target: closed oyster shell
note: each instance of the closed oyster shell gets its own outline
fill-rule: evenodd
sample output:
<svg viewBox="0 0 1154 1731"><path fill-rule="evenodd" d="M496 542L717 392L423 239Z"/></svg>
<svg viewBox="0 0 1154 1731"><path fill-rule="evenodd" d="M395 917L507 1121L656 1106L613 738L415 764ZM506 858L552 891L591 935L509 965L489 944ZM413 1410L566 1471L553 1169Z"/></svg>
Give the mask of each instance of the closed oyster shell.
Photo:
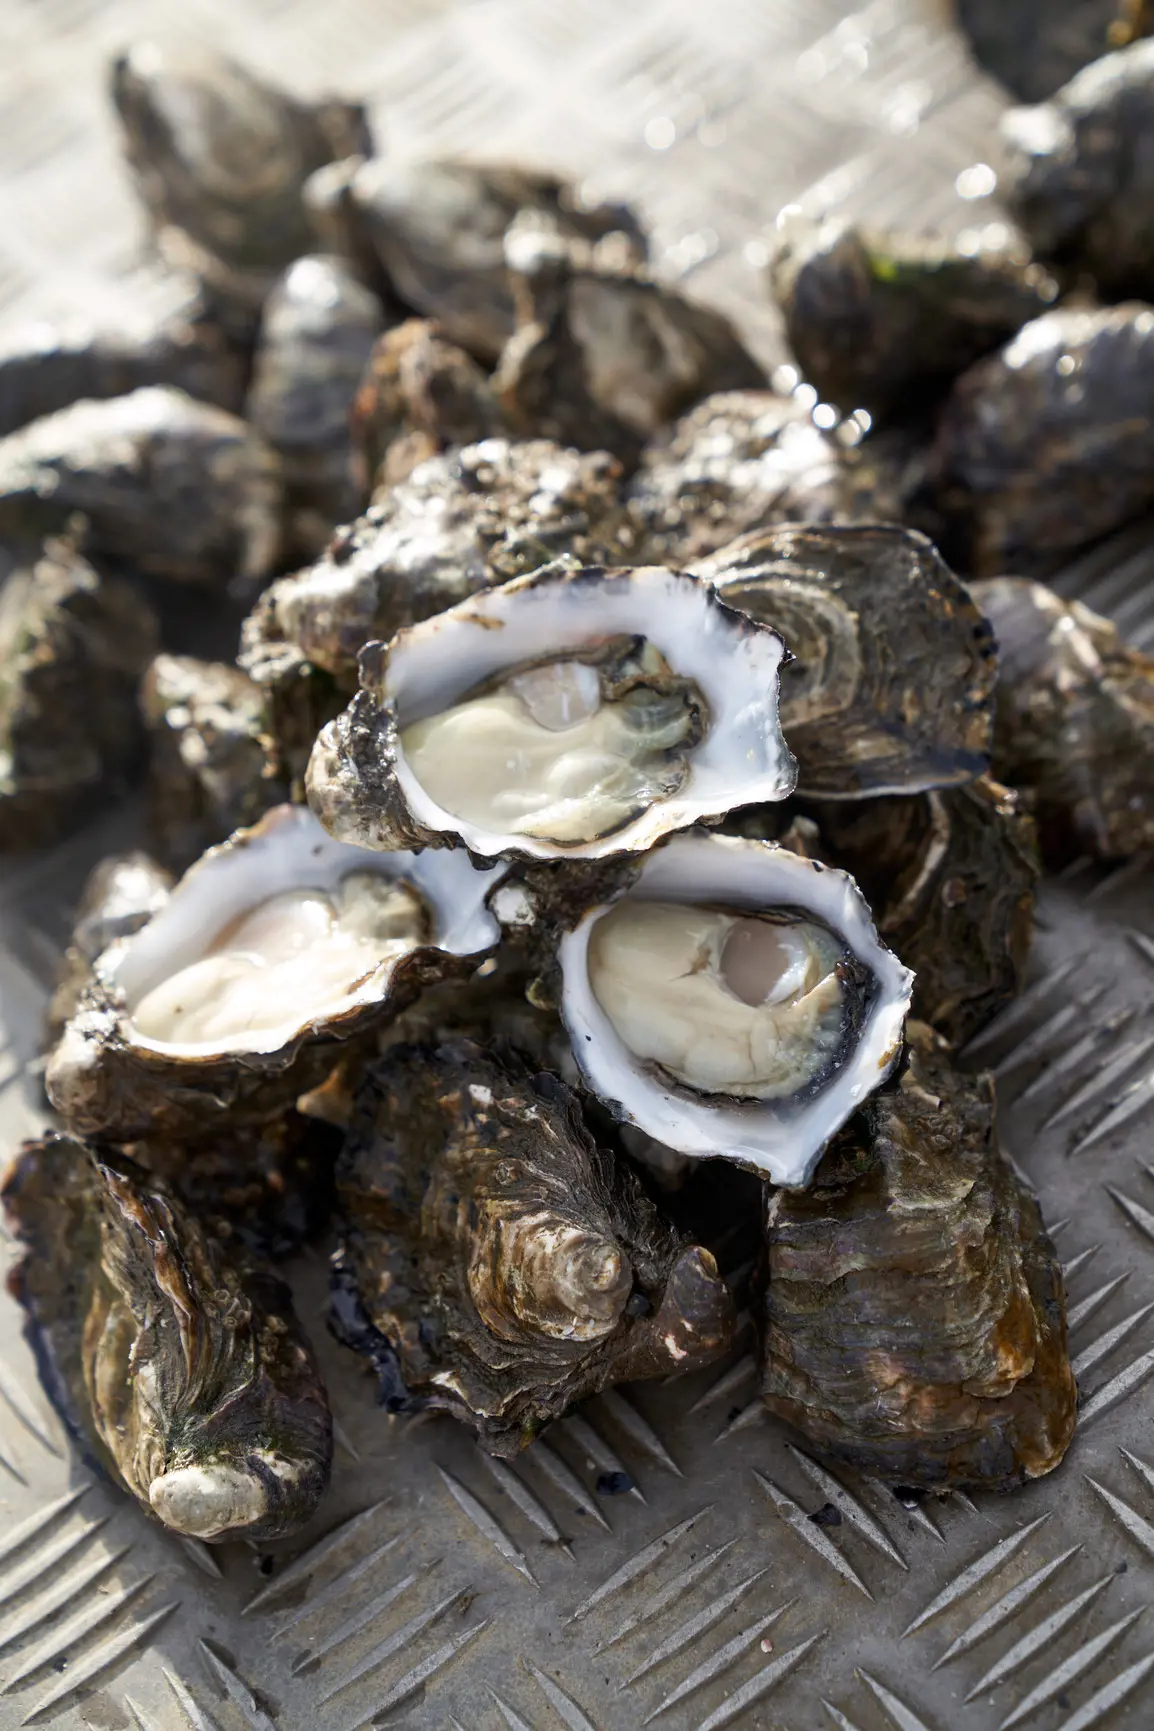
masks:
<svg viewBox="0 0 1154 1731"><path fill-rule="evenodd" d="M474 1429L483 1448L510 1457L569 1405L617 1381L687 1371L725 1350L733 1334L733 1303L709 1253L666 1225L629 1171L595 1143L583 1124L577 1099L555 1076L528 1071L464 1041L437 1047L399 1047L371 1071L357 1105L338 1176L341 1246L335 1266L332 1326L340 1339L369 1355L381 1380L382 1399L392 1412L417 1406L450 1411Z"/></svg>
<svg viewBox="0 0 1154 1731"><path fill-rule="evenodd" d="M310 1519L328 1483L332 1449L330 1413L311 1348L293 1313L287 1287L249 1262L239 1248L211 1237L164 1183L119 1154L94 1150L66 1136L26 1145L4 1184L3 1203L25 1251L9 1280L27 1315L27 1328L48 1394L66 1421L117 1484L174 1533L206 1540L268 1540L289 1535Z"/></svg>
<svg viewBox="0 0 1154 1731"><path fill-rule="evenodd" d="M385 332L375 343L351 410L351 433L358 480L365 490L381 493L403 481L418 464L452 446L468 446L508 430L486 373L466 351L447 339L435 320L409 319Z"/></svg>
<svg viewBox="0 0 1154 1731"><path fill-rule="evenodd" d="M1085 853L1106 860L1124 859L1154 846L1154 658L1128 647L1113 624L1077 602L1064 601L1043 584L1002 577L973 586L975 599L990 619L998 639L1001 671L996 693L994 761L997 774L1022 791L1036 818L1044 856L1055 867Z"/></svg>
<svg viewBox="0 0 1154 1731"><path fill-rule="evenodd" d="M151 386L108 401L79 401L0 440L0 536L11 537L62 524L75 511L87 518L85 550L173 582L224 587L234 577L258 578L267 575L278 552L281 486L277 459L261 438L236 417L167 386Z"/></svg>
<svg viewBox="0 0 1154 1731"><path fill-rule="evenodd" d="M716 586L723 600L778 630L795 658L782 669L781 726L798 761L801 796L854 799L880 793L906 793L968 781L988 767L995 665L990 630L973 600L925 536L894 525L776 528L747 534L691 568Z"/></svg>
<svg viewBox="0 0 1154 1731"><path fill-rule="evenodd" d="M929 499L944 523L943 550L964 574L990 576L1046 555L1067 552L1137 515L1154 500L1154 423L1148 411L1154 387L1154 309L1133 303L1104 310L1059 309L1027 324L1002 352L980 361L957 381L943 409L928 465Z"/></svg>
<svg viewBox="0 0 1154 1731"><path fill-rule="evenodd" d="M996 1144L992 1079L956 1074L929 1030L910 1024L910 1064L895 1090L876 1096L832 1145L808 1192L766 1191L766 1276L760 1314L763 1398L771 1411L795 1425L815 1449L886 1482L945 1492L956 1487L1009 1488L1055 1469L1072 1437L1077 1395L1066 1347L1065 1297L1061 1271L1033 1196Z"/></svg>
<svg viewBox="0 0 1154 1731"><path fill-rule="evenodd" d="M980 357L998 347L1057 298L1058 285L1023 249L966 253L926 237L865 229L841 217L788 233L771 266L772 292L783 312L789 344L803 374L823 398L847 412L864 406L876 420L905 418L935 402L951 381Z"/></svg>
<svg viewBox="0 0 1154 1731"><path fill-rule="evenodd" d="M75 829L100 800L114 793L137 766L144 741L136 704L137 679L158 645L158 620L137 589L120 577L101 578L67 540L48 541L39 558L9 575L0 592L0 852L46 846Z"/></svg>
<svg viewBox="0 0 1154 1731"><path fill-rule="evenodd" d="M1154 18L1147 0L1016 0L1009 6L1001 0L956 0L959 20L981 65L996 76L1022 101L1037 102L1049 97L1076 72L1114 47L1154 31Z"/></svg>

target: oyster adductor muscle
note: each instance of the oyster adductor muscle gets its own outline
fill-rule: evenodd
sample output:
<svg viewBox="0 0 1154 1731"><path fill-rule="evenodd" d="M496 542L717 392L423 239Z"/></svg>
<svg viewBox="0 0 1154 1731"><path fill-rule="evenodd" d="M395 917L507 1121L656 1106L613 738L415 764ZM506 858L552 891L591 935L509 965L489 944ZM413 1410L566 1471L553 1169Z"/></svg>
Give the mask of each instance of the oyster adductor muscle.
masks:
<svg viewBox="0 0 1154 1731"><path fill-rule="evenodd" d="M1154 847L1154 658L1128 646L1113 624L1076 601L1064 600L1043 584L1022 579L1000 578L974 585L974 598L990 619L998 639L1000 672L997 693L993 762L1002 779L1021 790L1036 819L1044 857L1057 867L1084 852L1104 860L1121 860Z"/></svg>
<svg viewBox="0 0 1154 1731"><path fill-rule="evenodd" d="M831 1145L808 1192L766 1190L766 1271L760 1310L763 1398L771 1411L792 1423L817 1450L887 1482L944 1492L958 1486L1008 1488L1049 1472L1059 1464L1073 1434L1077 1393L1067 1352L1064 1283L1036 1201L996 1143L992 1080L957 1074L929 1029L911 1023L909 1064L896 1088L876 1096Z"/></svg>
<svg viewBox="0 0 1154 1731"><path fill-rule="evenodd" d="M330 1412L312 1350L292 1311L288 1288L250 1262L239 1246L212 1237L163 1182L126 1158L61 1135L25 1145L4 1183L3 1202L24 1251L9 1280L22 1307L47 1391L65 1420L110 1476L174 1533L206 1540L269 1540L291 1534L310 1518L327 1486L332 1452Z"/></svg>
<svg viewBox="0 0 1154 1731"><path fill-rule="evenodd" d="M576 1096L558 1080L465 1042L393 1048L370 1072L354 1113L338 1176L341 1245L335 1269L333 1324L339 1337L370 1356L380 1376L382 1399L395 1411L414 1404L449 1411L473 1428L485 1449L509 1457L574 1402L615 1382L686 1371L722 1352L732 1339L734 1306L710 1254L666 1225L625 1164L597 1145L585 1128Z"/></svg>

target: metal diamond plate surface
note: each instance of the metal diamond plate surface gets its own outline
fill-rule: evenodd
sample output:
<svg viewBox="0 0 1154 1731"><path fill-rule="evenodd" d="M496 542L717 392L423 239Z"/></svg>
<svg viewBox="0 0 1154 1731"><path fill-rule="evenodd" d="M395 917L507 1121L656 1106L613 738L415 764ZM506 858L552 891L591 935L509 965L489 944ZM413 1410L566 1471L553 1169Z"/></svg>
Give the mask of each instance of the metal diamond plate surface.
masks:
<svg viewBox="0 0 1154 1731"><path fill-rule="evenodd" d="M1144 1731L1154 1723L1154 1112L1154 874L1143 860L1109 875L1081 865L1045 887L1029 991L983 1036L974 1056L998 1070L1006 1143L1040 1191L1069 1275L1073 1345L1084 1400L1076 1443L1060 1473L1019 1495L915 1504L814 1461L758 1408L748 1320L730 1361L685 1381L613 1391L564 1422L510 1467L487 1460L451 1422L386 1419L358 1365L324 1335L324 1254L301 1260L294 1284L329 1374L340 1438L334 1487L308 1536L274 1553L175 1545L92 1475L45 1406L11 1301L0 1299L0 1731L31 1723L106 1731L347 1731L374 1724L461 1731L720 1731L721 1727L851 1731ZM652 226L662 270L732 310L767 361L783 356L761 280L775 214L788 202L957 233L1003 223L996 201L959 196L958 172L990 154L1000 95L972 66L940 0L633 0L474 0L327 0L6 0L0 7L0 317L108 310L155 292L101 92L104 57L131 35L164 23L225 46L305 92L341 83L369 97L387 149L531 156L638 202ZM0 870L0 1127L11 1142L35 1122L38 1021L76 891L90 862L132 831L133 813L118 812L52 857ZM1062 573L1057 584L1117 619L1139 644L1154 644L1151 533L1140 524Z"/></svg>

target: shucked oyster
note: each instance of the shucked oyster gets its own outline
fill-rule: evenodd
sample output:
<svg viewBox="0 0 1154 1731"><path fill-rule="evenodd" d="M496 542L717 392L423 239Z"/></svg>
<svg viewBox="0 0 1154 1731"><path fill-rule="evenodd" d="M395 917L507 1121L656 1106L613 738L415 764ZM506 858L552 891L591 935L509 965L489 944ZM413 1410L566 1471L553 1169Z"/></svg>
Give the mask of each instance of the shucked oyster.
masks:
<svg viewBox="0 0 1154 1731"><path fill-rule="evenodd" d="M470 974L499 936L484 897L501 873L476 871L464 855L371 854L331 841L305 808L284 806L204 856L182 879L163 908L134 937L97 958L90 987L49 1062L48 1095L72 1127L125 1139L164 1131L188 1137L216 1133L221 1124L264 1120L324 1079L339 1057L340 1043L385 1021L434 979Z"/></svg>
<svg viewBox="0 0 1154 1731"><path fill-rule="evenodd" d="M1058 285L1026 255L1005 250L967 254L923 237L864 230L842 218L789 233L772 264L772 290L783 312L789 344L804 376L826 400L847 411L864 406L874 418L905 418L934 401L955 377L983 355L996 348L1057 299Z"/></svg>
<svg viewBox="0 0 1154 1731"><path fill-rule="evenodd" d="M317 1366L282 1282L257 1271L235 1245L224 1246L208 1234L165 1185L122 1156L96 1152L66 1136L27 1145L5 1183L2 1200L25 1250L10 1280L27 1313L29 1333L48 1393L71 1428L95 1453L112 1478L173 1532L210 1541L241 1538L262 1541L286 1536L308 1521L327 1485L331 1458L331 1419Z"/></svg>
<svg viewBox="0 0 1154 1731"><path fill-rule="evenodd" d="M963 572L991 576L1042 555L1073 549L1137 515L1154 500L1154 421L1148 411L1154 387L1154 309L1136 303L1103 310L1058 309L1026 325L1003 351L980 362L957 381L943 411L928 464L931 502L944 519L947 553Z"/></svg>
<svg viewBox="0 0 1154 1731"><path fill-rule="evenodd" d="M95 960L113 945L125 941L143 926L166 902L174 881L171 874L141 849L105 857L92 870L83 887L68 948L46 1017L48 1038L54 1042L77 1009L81 995L90 981Z"/></svg>
<svg viewBox="0 0 1154 1731"><path fill-rule="evenodd" d="M724 1156L752 1166L780 1184L805 1185L826 1142L887 1075L898 1058L913 977L877 939L866 904L850 877L777 847L736 838L696 834L672 838L650 855L609 901L572 915L558 948L562 979L561 1009L577 1062L590 1088L619 1115L671 1149L696 1157Z"/></svg>
<svg viewBox="0 0 1154 1731"><path fill-rule="evenodd" d="M1037 821L1044 854L1057 865L1085 852L1102 859L1120 859L1154 847L1154 659L1126 646L1114 625L1077 602L1064 601L1042 584L1005 577L974 585L974 597L992 623L998 640L1000 665L994 739L994 763L999 776L1022 790Z"/></svg>
<svg viewBox="0 0 1154 1731"><path fill-rule="evenodd" d="M68 541L49 541L37 561L10 574L0 590L0 852L48 845L79 824L96 803L136 768L143 742L136 707L136 684L157 643L158 624L145 599L123 578L100 578Z"/></svg>
<svg viewBox="0 0 1154 1731"><path fill-rule="evenodd" d="M352 406L351 430L358 481L366 492L391 488L406 478L418 464L452 446L468 446L508 430L485 370L463 349L446 338L434 320L408 319L384 333L376 342Z"/></svg>
<svg viewBox="0 0 1154 1731"><path fill-rule="evenodd" d="M1069 1443L1075 1423L1076 1389L1067 1354L1063 1280L1036 1202L996 1144L992 1080L955 1073L928 1028L910 1025L911 1061L897 1088L878 1094L833 1143L807 1192L766 1191L766 1278L762 1303L762 1391L770 1410L794 1424L814 1447L885 1481L943 1491L962 1485L1006 1488L1054 1470Z"/></svg>
<svg viewBox="0 0 1154 1731"><path fill-rule="evenodd" d="M322 731L310 761L307 794L329 832L364 847L465 845L479 856L590 859L645 849L662 835L746 803L783 798L793 785L794 769L777 721L777 673L784 649L775 633L721 604L708 584L658 567L614 570L555 566L489 591L362 653L362 689L344 714Z"/></svg>
<svg viewBox="0 0 1154 1731"><path fill-rule="evenodd" d="M784 527L747 534L692 568L716 586L723 600L778 630L794 658L782 671L781 724L799 767L800 794L851 799L879 793L905 793L967 781L987 767L990 740L994 655L989 629L972 599L924 536L896 526Z"/></svg>
<svg viewBox="0 0 1154 1731"><path fill-rule="evenodd" d="M474 1428L484 1448L510 1456L571 1404L614 1382L689 1370L725 1350L733 1335L733 1303L708 1251L678 1236L660 1217L630 1172L595 1143L584 1126L576 1098L554 1075L533 1075L465 1041L436 1047L398 1046L371 1072L359 1097L337 1179L342 1228L334 1282L333 1327L341 1339L370 1356L381 1378L382 1398L394 1412L412 1403L450 1411Z"/></svg>
<svg viewBox="0 0 1154 1731"><path fill-rule="evenodd" d="M265 577L278 551L281 489L276 457L260 438L240 419L167 386L154 386L106 401L80 401L0 440L0 539L62 524L75 511L87 518L86 552L125 561L146 574L180 582L225 586L234 576Z"/></svg>

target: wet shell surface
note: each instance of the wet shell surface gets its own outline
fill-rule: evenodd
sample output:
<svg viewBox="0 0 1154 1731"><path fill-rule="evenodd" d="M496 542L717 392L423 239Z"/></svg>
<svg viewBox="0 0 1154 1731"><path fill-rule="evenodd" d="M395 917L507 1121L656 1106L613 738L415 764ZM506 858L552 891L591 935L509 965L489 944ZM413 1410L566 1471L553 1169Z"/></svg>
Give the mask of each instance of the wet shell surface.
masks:
<svg viewBox="0 0 1154 1731"><path fill-rule="evenodd" d="M561 1012L585 1083L617 1114L669 1148L694 1157L722 1156L757 1169L780 1185L805 1185L827 1141L888 1075L899 1055L914 976L878 940L867 905L849 876L768 844L700 833L671 839L653 852L614 900L592 907L560 938Z"/></svg>
<svg viewBox="0 0 1154 1731"><path fill-rule="evenodd" d="M322 731L309 766L309 801L332 834L366 847L463 845L480 857L595 859L643 850L674 830L720 815L740 803L783 798L793 785L794 769L777 721L777 677L784 650L778 635L721 603L708 585L662 568L553 567L477 597L407 631L362 657L362 689L346 714Z"/></svg>

